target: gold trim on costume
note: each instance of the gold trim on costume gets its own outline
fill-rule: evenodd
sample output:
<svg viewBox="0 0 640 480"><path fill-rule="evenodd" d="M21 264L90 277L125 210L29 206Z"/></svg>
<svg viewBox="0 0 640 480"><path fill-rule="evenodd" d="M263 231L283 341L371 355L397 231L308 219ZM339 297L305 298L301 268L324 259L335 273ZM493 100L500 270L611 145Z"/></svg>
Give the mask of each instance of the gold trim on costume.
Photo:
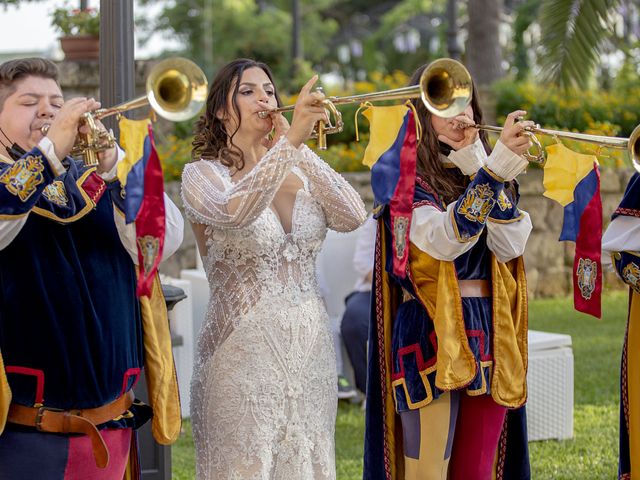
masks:
<svg viewBox="0 0 640 480"><path fill-rule="evenodd" d="M509 219L499 219L491 217L490 217L486 220L493 223L504 224L513 223L521 220L525 216L523 212L520 211L520 216Z"/></svg>
<svg viewBox="0 0 640 480"><path fill-rule="evenodd" d="M0 174L0 184L4 184L8 192L18 197L22 202L26 202L37 190L38 185L44 183L44 177L42 173L44 169L41 155L35 156L29 155L12 164L4 173Z"/></svg>
<svg viewBox="0 0 640 480"><path fill-rule="evenodd" d="M468 191L458 206L457 213L464 216L469 221L474 222L485 223L486 219L489 215L493 206L494 200L494 193L489 184L478 184Z"/></svg>
<svg viewBox="0 0 640 480"><path fill-rule="evenodd" d="M46 199L55 204L62 206L67 206L69 201L65 187L63 182L59 180L55 180L55 181L45 187L43 191L43 195Z"/></svg>
<svg viewBox="0 0 640 480"><path fill-rule="evenodd" d="M481 235L481 232L473 236L469 236L466 233L463 237L459 232L457 222L456 222L454 213L454 209L450 209L450 218L456 238L459 242L464 243L468 242L473 241Z"/></svg>
<svg viewBox="0 0 640 480"><path fill-rule="evenodd" d="M95 168L91 168L85 172L76 180L76 184L78 185L80 193L85 202L85 206L77 213L71 217L65 218L60 217L49 211L38 207L33 207L32 211L37 214L42 216L64 224L73 222L85 215L95 207L95 204L91 198L81 187L81 186L89 175L95 171Z"/></svg>

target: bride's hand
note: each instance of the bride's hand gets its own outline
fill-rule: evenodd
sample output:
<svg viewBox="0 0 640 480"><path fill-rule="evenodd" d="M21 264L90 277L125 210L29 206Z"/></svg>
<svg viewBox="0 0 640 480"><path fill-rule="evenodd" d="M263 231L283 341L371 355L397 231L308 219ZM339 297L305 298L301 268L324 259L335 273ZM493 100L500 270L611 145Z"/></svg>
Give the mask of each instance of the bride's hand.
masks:
<svg viewBox="0 0 640 480"><path fill-rule="evenodd" d="M270 115L274 129L269 135L270 136L264 138L262 144L268 149L272 148L280 139L284 135L286 135L290 128L290 126L287 120L282 113L271 113Z"/></svg>
<svg viewBox="0 0 640 480"><path fill-rule="evenodd" d="M317 91L311 92L311 89L318 79L318 75L314 75L302 88L295 105L291 127L286 135L292 145L297 148L306 140L310 137L314 127L318 121L328 121L325 109L322 103L325 98L324 93Z"/></svg>

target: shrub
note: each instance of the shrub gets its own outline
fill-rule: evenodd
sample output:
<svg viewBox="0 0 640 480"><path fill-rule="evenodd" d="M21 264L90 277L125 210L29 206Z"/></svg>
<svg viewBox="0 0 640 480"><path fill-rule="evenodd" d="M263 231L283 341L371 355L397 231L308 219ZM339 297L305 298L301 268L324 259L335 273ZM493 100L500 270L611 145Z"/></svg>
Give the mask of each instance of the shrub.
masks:
<svg viewBox="0 0 640 480"><path fill-rule="evenodd" d="M165 181L169 181L180 180L182 173L185 164L191 161L191 138L179 138L174 135L168 135L165 140L156 144L157 152L163 168L164 176Z"/></svg>
<svg viewBox="0 0 640 480"><path fill-rule="evenodd" d="M80 9L61 8L54 10L51 24L65 36L72 36L85 35L98 36L100 31L100 18L99 11L94 8Z"/></svg>
<svg viewBox="0 0 640 480"><path fill-rule="evenodd" d="M640 88L636 87L623 94L603 91L567 91L529 83L517 83L506 79L495 86L496 99L496 109L499 125L509 112L519 108L527 111L527 117L544 127L556 130L585 133L597 135L628 137L640 121ZM628 156L625 150L606 149L597 145L562 139L563 143L573 150L583 153L597 154L602 164L610 166L621 167L628 164ZM540 135L539 139L544 146L555 142L553 137Z"/></svg>

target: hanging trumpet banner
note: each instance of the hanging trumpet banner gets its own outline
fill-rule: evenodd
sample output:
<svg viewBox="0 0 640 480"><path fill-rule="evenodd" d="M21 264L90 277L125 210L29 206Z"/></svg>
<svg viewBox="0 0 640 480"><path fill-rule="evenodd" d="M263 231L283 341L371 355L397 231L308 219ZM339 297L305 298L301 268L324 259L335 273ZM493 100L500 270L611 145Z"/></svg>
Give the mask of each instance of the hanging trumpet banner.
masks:
<svg viewBox="0 0 640 480"><path fill-rule="evenodd" d="M362 113L368 119L370 126L370 140L364 154L363 163L371 169L371 183L376 205L376 214L380 213L385 205L389 205L392 235L393 263L393 273L401 278L405 278L408 255L409 234L415 190L417 144L418 136L416 129L415 113L411 104L388 106L375 106L367 104L363 108Z"/></svg>
<svg viewBox="0 0 640 480"><path fill-rule="evenodd" d="M165 235L164 182L162 168L155 147L151 120L130 120L124 117L119 120L120 136L120 144L125 152L125 158L117 165L117 175L122 187L122 205L126 223L135 222L139 272L137 288L137 296L150 296L153 280L162 257Z"/></svg>
<svg viewBox="0 0 640 480"><path fill-rule="evenodd" d="M559 143L546 147L547 159L544 169L544 177L543 184L545 188L544 196L556 201L564 207L564 214L562 230L559 240L564 241L570 240L576 242L573 271L574 305L576 310L601 318L601 301L602 279L601 256L602 221L602 206L600 192L600 174L596 156L577 153Z"/></svg>

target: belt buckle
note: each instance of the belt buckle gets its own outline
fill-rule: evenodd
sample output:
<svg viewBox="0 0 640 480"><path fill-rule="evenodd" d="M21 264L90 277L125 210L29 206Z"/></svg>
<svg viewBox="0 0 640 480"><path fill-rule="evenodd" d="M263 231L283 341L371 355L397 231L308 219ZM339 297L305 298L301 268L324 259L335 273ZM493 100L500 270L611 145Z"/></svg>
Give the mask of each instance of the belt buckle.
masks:
<svg viewBox="0 0 640 480"><path fill-rule="evenodd" d="M41 405L38 409L35 420L35 427L37 431L43 431L42 428L42 422L45 411L58 412L63 412L66 410L57 408L42 406Z"/></svg>

